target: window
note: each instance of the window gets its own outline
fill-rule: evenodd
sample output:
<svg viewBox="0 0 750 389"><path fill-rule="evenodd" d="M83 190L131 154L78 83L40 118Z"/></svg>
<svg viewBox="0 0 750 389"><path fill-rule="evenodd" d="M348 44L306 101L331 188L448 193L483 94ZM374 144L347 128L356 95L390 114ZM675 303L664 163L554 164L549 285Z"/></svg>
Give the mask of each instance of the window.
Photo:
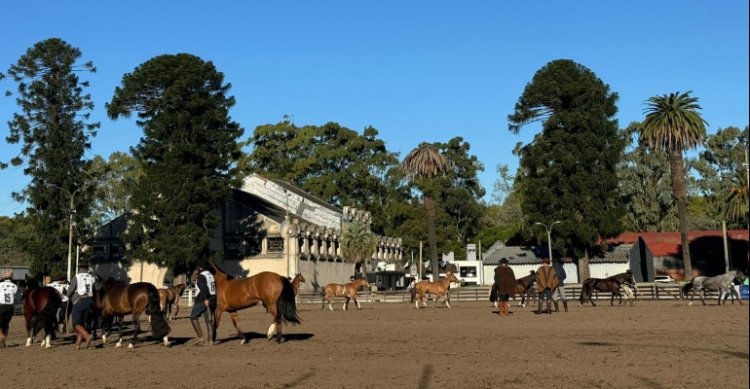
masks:
<svg viewBox="0 0 750 389"><path fill-rule="evenodd" d="M283 252L284 245L284 241L283 238L279 237L274 237L272 238L268 238L268 251L271 252Z"/></svg>
<svg viewBox="0 0 750 389"><path fill-rule="evenodd" d="M460 277L476 277L477 271L475 266L470 266L466 267L461 267L459 271L460 275Z"/></svg>

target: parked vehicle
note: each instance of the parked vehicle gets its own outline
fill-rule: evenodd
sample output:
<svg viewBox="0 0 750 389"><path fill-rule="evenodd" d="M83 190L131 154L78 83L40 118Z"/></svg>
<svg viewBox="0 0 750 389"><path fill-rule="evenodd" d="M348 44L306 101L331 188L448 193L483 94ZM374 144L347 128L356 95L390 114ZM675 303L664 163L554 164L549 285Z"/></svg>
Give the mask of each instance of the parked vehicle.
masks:
<svg viewBox="0 0 750 389"><path fill-rule="evenodd" d="M654 277L654 282L665 283L675 282L675 281L671 276L665 275L658 275Z"/></svg>

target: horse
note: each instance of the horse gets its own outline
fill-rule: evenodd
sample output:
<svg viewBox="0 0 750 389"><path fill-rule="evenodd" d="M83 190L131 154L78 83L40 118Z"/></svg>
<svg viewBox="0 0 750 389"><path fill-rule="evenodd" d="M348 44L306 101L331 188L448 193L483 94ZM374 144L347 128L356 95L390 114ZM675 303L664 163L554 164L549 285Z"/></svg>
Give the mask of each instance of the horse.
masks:
<svg viewBox="0 0 750 389"><path fill-rule="evenodd" d="M514 292L513 298L515 299L515 295L520 293L521 297L521 302L519 302L519 306L524 307L526 306L526 301L531 299L534 290L532 287L536 279L536 275L534 270L531 270L529 275L520 278L516 280L516 286Z"/></svg>
<svg viewBox="0 0 750 389"><path fill-rule="evenodd" d="M158 289L161 310L170 321L176 317L180 309L179 302L182 293L186 287L186 284L182 283L166 288ZM176 308L174 314L171 313L173 305Z"/></svg>
<svg viewBox="0 0 750 389"><path fill-rule="evenodd" d="M231 278L214 264L210 262L215 272L217 306L214 313L215 318L213 326L212 338L214 338L222 315L225 311L229 313L242 344L246 343L246 339L239 325L239 319L237 311L254 306L261 302L273 317L273 323L268 327L267 337L270 341L275 337L278 344L285 340L282 335L282 322L294 325L301 322L297 312L295 300L295 292L291 282L287 278L272 272L265 271L247 278Z"/></svg>
<svg viewBox="0 0 750 389"><path fill-rule="evenodd" d="M625 272L602 279L596 278L589 278L583 281L579 305L582 306L586 301L591 302L592 306L596 306L591 297L594 291L607 292L611 293L611 305L614 305L614 300L615 296L619 297L620 306L622 303L622 295L619 288L624 284L635 285L636 283L633 273L629 270Z"/></svg>
<svg viewBox="0 0 750 389"><path fill-rule="evenodd" d="M343 310L347 310L349 301L352 300L356 303L358 309L362 309L357 298L358 297L357 293L360 287L368 287L370 285L366 279L360 278L346 284L329 283L325 287L323 293L323 304L321 309L325 308L326 300L328 303L329 309L333 312L333 308L331 302L334 297L345 297L345 301L343 306Z"/></svg>
<svg viewBox="0 0 750 389"><path fill-rule="evenodd" d="M168 337L171 328L165 319L160 308L158 291L154 285L146 282L138 282L128 285L110 278L101 281L100 292L95 294L95 305L101 307L102 326L106 328L106 333L101 337L104 346L111 334L113 322L116 317L122 318L126 315L131 314L134 327L134 335L127 347L133 349L140 329L140 314L145 311L151 318L151 328L152 336L157 339L161 338L165 347L171 346ZM123 327L121 322L118 333L119 337L116 347L121 347L123 339L122 332Z"/></svg>
<svg viewBox="0 0 750 389"><path fill-rule="evenodd" d="M301 273L297 273L293 279L292 278L291 283L293 287L295 296L298 294L299 288L301 283L306 282L305 278L303 277Z"/></svg>
<svg viewBox="0 0 750 389"><path fill-rule="evenodd" d="M450 301L448 293L451 282L459 282L459 279L455 275L450 272L448 272L445 278L441 279L438 281L421 281L416 283L412 289L411 294L411 302L415 302L416 308L419 309L419 302L422 302L423 306L426 307L426 303L424 299L425 294L431 294L435 295L435 305L437 306L438 301L441 296L443 297L447 307L450 308Z"/></svg>
<svg viewBox="0 0 750 389"><path fill-rule="evenodd" d="M26 324L27 336L26 347L31 346L35 339L36 335L40 330L44 329L45 333L45 338L41 341L41 346L45 348L50 348L52 338L54 335L58 320L57 315L57 311L62 305L62 300L61 296L57 290L51 287L45 286L40 286L37 280L27 276L25 280L25 286L23 292L23 312Z"/></svg>
<svg viewBox="0 0 750 389"><path fill-rule="evenodd" d="M712 277L701 276L695 277L682 288L684 298L690 297L690 301L689 305L692 305L693 299L692 292L697 291L701 292L700 297L703 305L707 305L704 300L706 290L719 292L719 296L717 305L721 305L722 292L726 293L725 302L727 296L732 295L732 304L736 298L741 306L742 302L733 286L733 281L743 282L746 276L739 270L732 270L721 275Z"/></svg>
<svg viewBox="0 0 750 389"><path fill-rule="evenodd" d="M621 291L625 296L627 301L628 300L629 301L631 306L634 304L635 297L637 293L637 288L635 285L623 284L621 285L620 286Z"/></svg>

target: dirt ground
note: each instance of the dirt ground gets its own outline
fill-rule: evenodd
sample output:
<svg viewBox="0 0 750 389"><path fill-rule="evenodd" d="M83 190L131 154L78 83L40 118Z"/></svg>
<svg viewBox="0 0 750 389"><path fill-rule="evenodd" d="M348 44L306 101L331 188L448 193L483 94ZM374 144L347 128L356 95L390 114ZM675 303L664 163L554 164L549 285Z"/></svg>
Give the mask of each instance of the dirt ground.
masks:
<svg viewBox="0 0 750 389"><path fill-rule="evenodd" d="M93 349L76 351L71 339L54 341L52 350L24 346L23 317L13 317L8 348L1 350L2 388L131 388L135 387L238 388L526 388L538 386L566 388L749 388L748 305L690 306L681 301L638 301L635 306L580 306L571 301L569 313L535 315L530 308L512 307L512 317L499 317L490 303L454 301L452 309L430 306L417 310L408 303L364 303L361 310L342 311L340 302L335 311L321 310L319 304L304 304L299 308L303 324L283 327L288 340L281 344L264 340L271 317L259 306L241 312L241 324L251 342L241 345L227 316L223 318L218 335L220 344L212 346L190 346L193 331L186 317L174 320L171 336L175 344L169 349L150 341L141 343L134 349L102 348L98 339Z"/></svg>

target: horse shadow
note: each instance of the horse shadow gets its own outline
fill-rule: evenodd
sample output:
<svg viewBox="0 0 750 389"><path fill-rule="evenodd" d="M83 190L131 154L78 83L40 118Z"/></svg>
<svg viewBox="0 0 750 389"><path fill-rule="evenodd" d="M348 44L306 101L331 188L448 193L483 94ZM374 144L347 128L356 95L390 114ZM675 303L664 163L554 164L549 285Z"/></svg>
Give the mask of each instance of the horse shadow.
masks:
<svg viewBox="0 0 750 389"><path fill-rule="evenodd" d="M217 339L216 344L221 344L239 339L244 339L245 343L248 343L253 340L262 339L267 339L266 334L259 333L255 332L244 332L241 338L237 336L231 336L227 338ZM302 341L310 339L314 336L314 334L308 333L283 333L284 342L293 341Z"/></svg>

